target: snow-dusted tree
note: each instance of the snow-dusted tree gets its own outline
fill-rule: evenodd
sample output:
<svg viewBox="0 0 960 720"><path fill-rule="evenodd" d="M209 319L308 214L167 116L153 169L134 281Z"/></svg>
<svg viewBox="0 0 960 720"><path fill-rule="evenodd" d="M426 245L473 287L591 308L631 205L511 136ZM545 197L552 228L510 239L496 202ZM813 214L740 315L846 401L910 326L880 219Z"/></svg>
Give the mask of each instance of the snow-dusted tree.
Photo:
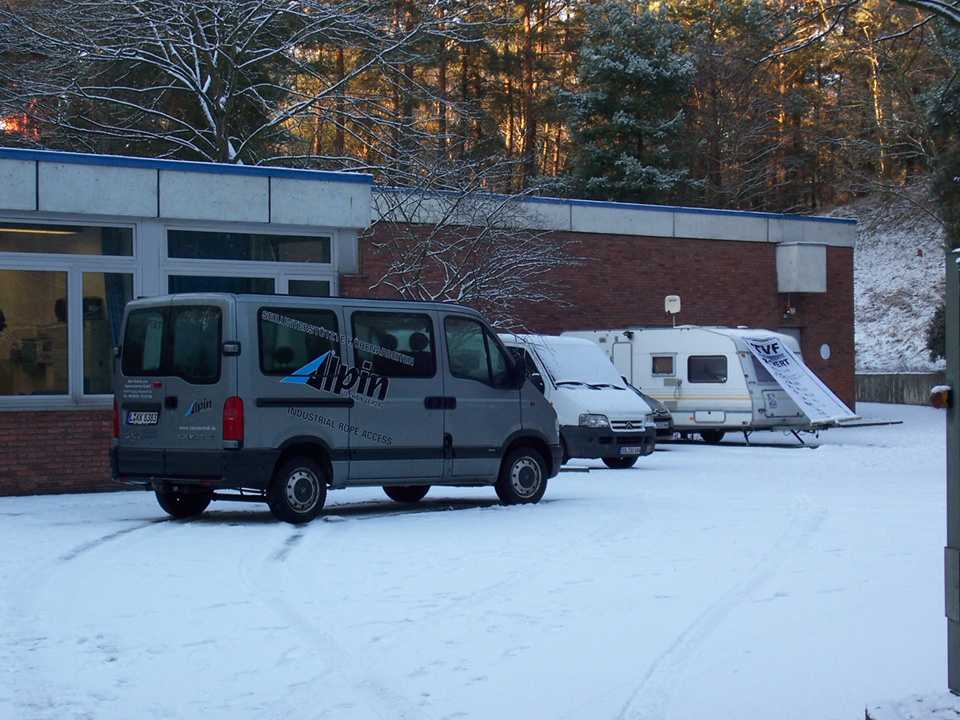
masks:
<svg viewBox="0 0 960 720"><path fill-rule="evenodd" d="M487 187L503 185L517 171L508 161L493 165L437 164L428 170L434 181L412 188L383 188L375 193L377 250L387 258L389 267L372 289L388 289L407 299L456 301L478 309L501 328L521 329L518 310L525 303L545 302L563 305L562 295L553 282L552 272L557 268L579 264L574 241L553 229L536 211L536 203L526 202L525 196L487 193Z"/></svg>
<svg viewBox="0 0 960 720"><path fill-rule="evenodd" d="M634 10L634 4L618 0L604 0L585 8L586 34L581 53L578 88L574 93L562 93L562 98L572 109L570 124L572 152L569 161L569 193L604 200L639 201L662 200L686 176L669 144L683 122L681 104L693 72L693 65L689 57L676 51L676 43L683 29L667 18L665 8Z"/></svg>
<svg viewBox="0 0 960 720"><path fill-rule="evenodd" d="M427 63L426 53L439 42L471 42L478 34L469 19L470 4L451 0L197 0L7 0L0 5L0 106L29 113L45 128L45 145L228 162L263 163L283 155L285 163L317 164L358 166L375 165L396 151L399 137L406 148L428 139L423 116L397 110L420 107L430 88L417 84L408 68ZM325 132L336 139L324 146L316 140ZM441 10L446 21L435 21Z"/></svg>

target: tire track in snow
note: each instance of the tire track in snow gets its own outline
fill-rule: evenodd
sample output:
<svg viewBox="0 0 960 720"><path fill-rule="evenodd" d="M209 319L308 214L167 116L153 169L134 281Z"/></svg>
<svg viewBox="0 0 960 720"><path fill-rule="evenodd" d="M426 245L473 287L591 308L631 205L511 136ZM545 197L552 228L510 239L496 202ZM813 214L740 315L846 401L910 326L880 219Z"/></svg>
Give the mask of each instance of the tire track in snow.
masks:
<svg viewBox="0 0 960 720"><path fill-rule="evenodd" d="M403 694L383 684L375 671L320 627L318 623L301 609L286 591L287 584L294 584L297 577L289 572L285 563L289 555L302 541L312 527L323 527L319 524L296 527L276 551L264 553L253 548L239 562L240 576L272 614L303 642L312 662L319 666L308 680L294 680L252 717L276 718L377 717L399 720L417 720L420 716L413 702ZM323 703L318 703L317 688L326 688Z"/></svg>
<svg viewBox="0 0 960 720"><path fill-rule="evenodd" d="M798 548L817 532L827 514L826 508L814 508L806 496L798 496L790 525L777 542L746 575L700 614L651 665L640 685L636 688L618 716L616 720L663 720L666 716L675 690L689 660L734 609L743 603L784 564L789 554Z"/></svg>
<svg viewBox="0 0 960 720"><path fill-rule="evenodd" d="M10 596L13 600L7 603L6 628L0 628L0 663L7 668L8 689L16 717L46 717L89 716L89 706L83 704L87 699L77 700L77 690L66 687L56 671L50 666L46 656L51 652L51 639L56 633L43 626L47 619L37 614L37 606L46 586L66 566L82 556L116 540L147 529L168 526L170 517L155 520L143 521L77 544L27 572L11 574L10 581L0 588L0 610L3 609L3 597ZM8 595L4 590L7 584L14 581L18 584L16 591ZM0 704L0 717L3 708Z"/></svg>
<svg viewBox="0 0 960 720"><path fill-rule="evenodd" d="M253 549L241 561L241 577L278 619L299 636L326 668L306 683L290 685L279 699L271 700L270 712L263 716L278 717L302 713L304 707L313 706L314 717L359 717L359 705L376 716L396 720L415 720L427 714L433 717L436 710L425 706L422 698L410 698L408 688L394 689L384 682L381 671L361 659L358 652L351 652L328 633L296 605L296 593L287 593L288 582L296 590L296 576L286 564L291 554L305 544L304 540L330 525L316 521L310 525L296 528L275 550ZM566 542L553 545L539 556L535 566L521 565L500 575L495 581L464 595L449 599L421 616L417 623L400 624L378 633L377 643L403 644L419 634L422 623L433 625L464 614L465 610L510 594L512 588L534 584L557 565L566 562L570 550L583 543L606 538L611 540L634 527L637 521L635 509L624 509L617 514L615 522L609 522L601 527L591 526L584 532L567 536ZM336 520L373 520L426 512L426 508L391 510L368 515L365 507L356 517L347 508ZM349 689L350 703L340 701L324 708L316 706L316 690L317 686ZM432 512L478 508L476 501L470 501L467 508L460 507L454 500L454 505L428 510ZM481 510L499 503L479 504Z"/></svg>

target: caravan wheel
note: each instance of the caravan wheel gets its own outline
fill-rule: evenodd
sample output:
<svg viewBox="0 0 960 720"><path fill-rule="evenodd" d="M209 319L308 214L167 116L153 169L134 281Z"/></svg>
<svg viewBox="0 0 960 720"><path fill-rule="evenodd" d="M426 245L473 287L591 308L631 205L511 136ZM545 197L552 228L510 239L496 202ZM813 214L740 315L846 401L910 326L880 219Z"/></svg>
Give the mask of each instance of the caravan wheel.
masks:
<svg viewBox="0 0 960 720"><path fill-rule="evenodd" d="M722 430L701 430L699 434L705 443L712 444L717 444L721 442L726 432Z"/></svg>

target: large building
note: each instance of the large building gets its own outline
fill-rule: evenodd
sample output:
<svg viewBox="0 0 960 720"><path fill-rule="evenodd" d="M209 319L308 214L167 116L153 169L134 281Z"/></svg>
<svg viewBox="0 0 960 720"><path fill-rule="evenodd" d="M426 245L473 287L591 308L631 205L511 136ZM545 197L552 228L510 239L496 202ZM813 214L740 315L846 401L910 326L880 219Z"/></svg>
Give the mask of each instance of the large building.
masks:
<svg viewBox="0 0 960 720"><path fill-rule="evenodd" d="M107 456L112 423L111 364L124 302L134 297L195 290L365 296L386 270L387 257L376 249L397 227L377 224L373 200L376 192L368 175L141 159L0 148L0 495L111 488ZM844 220L577 201L526 200L525 223L566 240L580 262L556 269L553 281L561 301L521 307L525 328L540 332L668 324L663 297L674 294L683 298L678 322L775 328L797 335L809 366L851 407L854 401L853 277L854 223Z"/></svg>

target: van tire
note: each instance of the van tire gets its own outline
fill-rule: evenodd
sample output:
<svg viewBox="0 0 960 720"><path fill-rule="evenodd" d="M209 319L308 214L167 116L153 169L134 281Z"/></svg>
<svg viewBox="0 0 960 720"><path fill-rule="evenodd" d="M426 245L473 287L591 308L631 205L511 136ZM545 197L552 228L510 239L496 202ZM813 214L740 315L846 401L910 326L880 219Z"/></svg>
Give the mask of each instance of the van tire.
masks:
<svg viewBox="0 0 960 720"><path fill-rule="evenodd" d="M384 486L383 489L387 496L394 501L402 503L416 503L423 499L431 487L428 485L411 485L409 486Z"/></svg>
<svg viewBox="0 0 960 720"><path fill-rule="evenodd" d="M162 509L173 517L178 519L194 517L200 515L209 505L212 499L211 494L206 492L186 492L159 489L155 491L157 500Z"/></svg>
<svg viewBox="0 0 960 720"><path fill-rule="evenodd" d="M638 455L623 455L625 456L607 457L602 458L602 462L610 469L626 469L634 466L636 463L639 457Z"/></svg>
<svg viewBox="0 0 960 720"><path fill-rule="evenodd" d="M699 433L703 442L710 444L719 444L725 435L725 431L709 429L710 430L701 430Z"/></svg>
<svg viewBox="0 0 960 720"><path fill-rule="evenodd" d="M293 524L303 524L311 521L319 514L324 505L327 491L326 476L317 462L307 456L293 456L278 467L267 493L267 501L271 511L278 520Z"/></svg>
<svg viewBox="0 0 960 720"><path fill-rule="evenodd" d="M507 505L537 503L543 497L547 483L547 471L546 464L541 454L532 447L520 446L510 451L504 458L495 487L496 493L503 504Z"/></svg>

